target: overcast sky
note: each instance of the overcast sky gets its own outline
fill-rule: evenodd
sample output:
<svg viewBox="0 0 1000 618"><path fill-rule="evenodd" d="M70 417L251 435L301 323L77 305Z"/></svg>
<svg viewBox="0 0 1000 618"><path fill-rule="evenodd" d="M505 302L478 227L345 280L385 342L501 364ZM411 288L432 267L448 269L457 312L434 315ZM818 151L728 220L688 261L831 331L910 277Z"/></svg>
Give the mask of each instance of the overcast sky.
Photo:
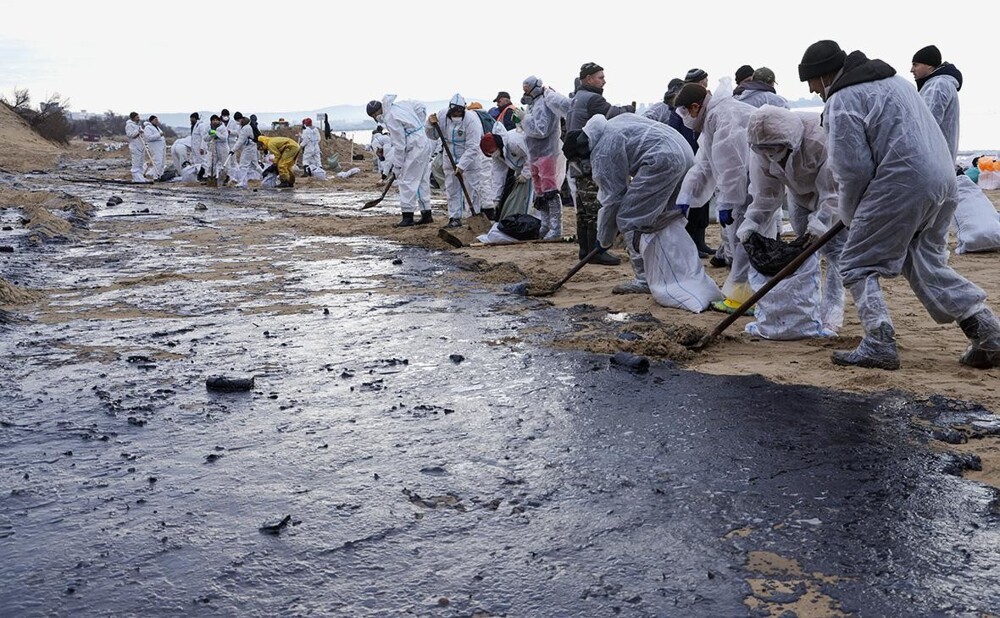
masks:
<svg viewBox="0 0 1000 618"><path fill-rule="evenodd" d="M848 52L857 49L888 62L907 79L914 51L932 43L964 73L962 149L1000 148L1000 56L996 35L1000 24L1000 3L988 1L930 8L868 1L674 4L636 1L626 3L466 2L319 2L303 0L286 4L176 2L146 5L129 2L79 2L45 8L26 2L5 6L0 24L0 92L8 96L15 87L29 88L35 102L57 92L70 99L72 110L161 113L228 108L252 112L310 110L340 104L362 104L387 92L427 101L445 99L459 91L469 99L491 99L499 89L510 91L517 100L522 79L533 73L560 92L568 93L580 65L591 60L604 66L607 76L606 97L613 103L660 101L668 80L698 66L710 74L710 87L744 63L774 69L779 93L790 99L811 96L795 70L805 48L818 39L833 38ZM227 7L243 6L239 16ZM211 14L206 7L225 7Z"/></svg>

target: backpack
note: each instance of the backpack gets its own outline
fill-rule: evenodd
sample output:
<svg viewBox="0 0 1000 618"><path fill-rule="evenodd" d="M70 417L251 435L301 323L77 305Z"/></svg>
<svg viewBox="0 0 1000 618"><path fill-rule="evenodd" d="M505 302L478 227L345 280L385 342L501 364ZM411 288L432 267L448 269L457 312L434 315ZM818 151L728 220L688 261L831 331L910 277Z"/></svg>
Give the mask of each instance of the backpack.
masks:
<svg viewBox="0 0 1000 618"><path fill-rule="evenodd" d="M491 133L496 121L486 110L478 109L474 110L478 115L482 124L484 135Z"/></svg>

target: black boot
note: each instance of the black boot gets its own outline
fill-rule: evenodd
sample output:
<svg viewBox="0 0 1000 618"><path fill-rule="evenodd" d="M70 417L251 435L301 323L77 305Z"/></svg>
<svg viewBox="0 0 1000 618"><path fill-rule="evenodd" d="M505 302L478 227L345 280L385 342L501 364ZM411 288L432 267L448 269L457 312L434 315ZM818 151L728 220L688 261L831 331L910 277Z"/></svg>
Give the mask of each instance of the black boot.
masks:
<svg viewBox="0 0 1000 618"><path fill-rule="evenodd" d="M393 227L407 227L415 225L414 218L414 213L410 212L403 212L401 221Z"/></svg>
<svg viewBox="0 0 1000 618"><path fill-rule="evenodd" d="M585 222L578 219L576 226L576 233L579 250L579 259L582 260L589 254L592 248L590 242L590 238L587 231L587 226Z"/></svg>
<svg viewBox="0 0 1000 618"><path fill-rule="evenodd" d="M431 210L420 210L421 218L414 223L417 225L422 225L426 224L433 223L432 212Z"/></svg>
<svg viewBox="0 0 1000 618"><path fill-rule="evenodd" d="M601 250L588 262L592 264L612 266L616 266L621 264L621 259L606 250ZM598 246L597 233L597 227L596 223L587 226L590 250Z"/></svg>
<svg viewBox="0 0 1000 618"><path fill-rule="evenodd" d="M482 211L487 217L491 221L496 221L496 209L492 208L483 208Z"/></svg>

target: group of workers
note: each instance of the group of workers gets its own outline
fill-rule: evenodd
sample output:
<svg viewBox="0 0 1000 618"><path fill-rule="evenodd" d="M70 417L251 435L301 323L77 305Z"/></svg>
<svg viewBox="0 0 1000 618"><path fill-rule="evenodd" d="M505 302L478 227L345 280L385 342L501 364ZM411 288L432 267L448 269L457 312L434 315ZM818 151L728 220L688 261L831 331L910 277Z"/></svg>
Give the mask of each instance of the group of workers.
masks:
<svg viewBox="0 0 1000 618"><path fill-rule="evenodd" d="M311 118L303 118L301 135L297 141L291 138L263 135L258 128L255 115L245 116L238 111L231 115L228 109L222 109L219 114L212 114L207 123L197 111L190 115L191 129L190 135L174 141L171 148L175 173L187 178L203 181L216 178L224 169L227 176L234 179L240 188L246 188L250 180L263 180L268 175L275 175L276 187L293 187L295 182L294 165L302 152L301 170L304 176L325 176L320 149L320 135ZM153 114L143 124L138 113L132 111L125 126L131 157L131 176L133 182L141 183L170 179L165 173L166 142L157 117Z"/></svg>
<svg viewBox="0 0 1000 618"><path fill-rule="evenodd" d="M1000 366L1000 321L986 304L986 293L948 265L948 231L958 205L958 183L968 179L956 173L961 73L933 45L920 49L911 59L916 88L886 63L856 51L848 54L834 41L824 40L807 47L798 68L799 78L824 101L824 114L793 112L774 90L774 71L743 66L737 71L737 86L709 91L706 71L695 69L670 83L662 102L637 115L634 105L613 106L603 98L604 69L593 62L582 65L574 94L561 95L534 75L522 80L524 109L510 114L510 95L499 92L489 123L457 93L442 111L428 115L422 103L390 96L369 102L366 113L389 132L381 141L385 160L381 170L398 185L403 226L431 223L429 171L436 140L445 151L444 168L450 227L460 226L465 212L497 218L511 209L508 200L529 182L532 196L522 208L539 218L542 238L560 237L563 205L575 204L580 257L601 265L621 262L607 251L621 233L634 274L632 282L615 287L615 293L651 293L659 304L698 312L711 308L732 312L751 298L761 279L747 248L781 236L783 206L795 235L824 240L819 252L826 267L821 292L814 296L817 327L798 336L830 336L842 326L846 287L855 305L865 335L856 349L832 353L835 364L892 370L900 366L893 324L879 280L902 275L932 318L939 323L957 323L970 342L959 362L980 369ZM714 203L723 232L723 244L714 252L704 240L709 202ZM721 290L706 273L701 259L709 257L714 266L731 266ZM780 325L783 316L771 306L767 314Z"/></svg>

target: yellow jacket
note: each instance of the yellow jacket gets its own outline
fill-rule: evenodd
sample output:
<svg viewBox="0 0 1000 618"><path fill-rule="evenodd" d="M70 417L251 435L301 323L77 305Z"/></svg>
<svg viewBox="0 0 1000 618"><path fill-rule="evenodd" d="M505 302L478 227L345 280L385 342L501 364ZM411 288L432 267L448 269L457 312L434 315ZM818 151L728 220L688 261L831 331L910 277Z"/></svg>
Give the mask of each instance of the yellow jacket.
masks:
<svg viewBox="0 0 1000 618"><path fill-rule="evenodd" d="M285 137L270 137L262 135L258 137L258 142L264 145L265 149L277 158L281 156L286 150L293 149L292 151L297 152L299 149L298 143L293 139Z"/></svg>

